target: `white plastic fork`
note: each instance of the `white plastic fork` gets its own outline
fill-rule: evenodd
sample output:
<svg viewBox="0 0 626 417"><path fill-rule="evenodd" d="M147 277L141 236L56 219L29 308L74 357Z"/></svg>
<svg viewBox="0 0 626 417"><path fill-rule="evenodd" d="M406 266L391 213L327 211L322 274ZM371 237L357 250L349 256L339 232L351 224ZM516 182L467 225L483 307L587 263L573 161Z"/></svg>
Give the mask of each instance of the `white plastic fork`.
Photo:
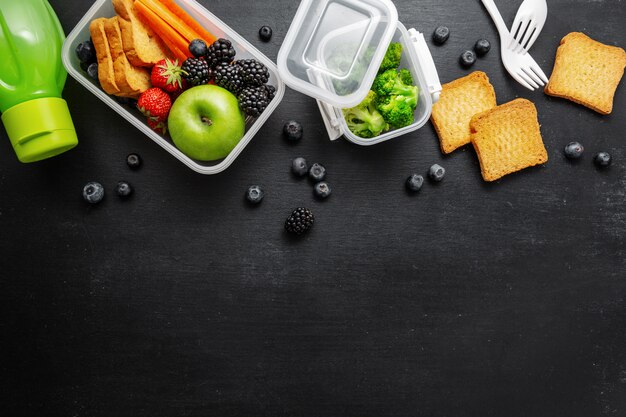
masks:
<svg viewBox="0 0 626 417"><path fill-rule="evenodd" d="M501 59L506 69L513 78L525 87L532 91L547 83L548 79L537 63L526 50L515 51L516 42L511 42L512 37L504 21L493 0L482 0L483 3L493 20L498 30L501 39L500 43L501 49Z"/></svg>
<svg viewBox="0 0 626 417"><path fill-rule="evenodd" d="M517 42L516 51L522 48L526 51L529 51L539 35L545 23L547 16L547 4L546 0L524 0L519 8L510 31L514 42Z"/></svg>

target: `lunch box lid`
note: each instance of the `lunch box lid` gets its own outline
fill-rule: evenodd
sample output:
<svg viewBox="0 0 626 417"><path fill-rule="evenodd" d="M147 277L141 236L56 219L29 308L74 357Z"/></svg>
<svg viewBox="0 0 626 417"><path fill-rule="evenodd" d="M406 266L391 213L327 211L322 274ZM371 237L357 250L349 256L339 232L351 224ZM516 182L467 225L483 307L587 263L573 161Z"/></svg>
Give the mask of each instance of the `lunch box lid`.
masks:
<svg viewBox="0 0 626 417"><path fill-rule="evenodd" d="M355 106L365 98L380 66L397 27L398 13L391 0L302 0L278 54L278 67L279 75L288 86L309 96L338 107L343 108Z"/></svg>

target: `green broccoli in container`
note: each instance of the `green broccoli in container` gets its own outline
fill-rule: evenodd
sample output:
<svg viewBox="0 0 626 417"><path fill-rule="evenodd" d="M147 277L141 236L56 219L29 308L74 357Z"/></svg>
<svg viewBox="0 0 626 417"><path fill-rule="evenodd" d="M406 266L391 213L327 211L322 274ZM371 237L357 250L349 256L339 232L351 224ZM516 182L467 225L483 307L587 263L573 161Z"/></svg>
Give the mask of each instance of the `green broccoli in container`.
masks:
<svg viewBox="0 0 626 417"><path fill-rule="evenodd" d="M342 110L348 127L354 134L363 138L370 138L378 136L383 132L388 130L389 126L381 114L376 108L377 100L376 94L371 90L363 102L352 108Z"/></svg>
<svg viewBox="0 0 626 417"><path fill-rule="evenodd" d="M397 69L399 66L401 61L402 51L403 49L401 43L391 43L388 48L379 69L379 73L391 69Z"/></svg>

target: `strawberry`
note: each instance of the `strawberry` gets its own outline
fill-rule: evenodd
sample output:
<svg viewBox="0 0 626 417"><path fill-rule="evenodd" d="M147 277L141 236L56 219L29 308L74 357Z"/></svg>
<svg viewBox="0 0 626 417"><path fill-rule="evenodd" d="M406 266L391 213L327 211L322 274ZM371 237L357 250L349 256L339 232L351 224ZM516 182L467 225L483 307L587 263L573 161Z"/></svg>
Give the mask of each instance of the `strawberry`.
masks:
<svg viewBox="0 0 626 417"><path fill-rule="evenodd" d="M155 120L148 118L147 123L151 129L164 136L167 131L167 121L165 120Z"/></svg>
<svg viewBox="0 0 626 417"><path fill-rule="evenodd" d="M159 61L153 66L151 74L151 82L153 87L157 87L162 89L168 93L175 93L185 89L186 84L181 76L187 73L180 67L177 60L173 61L167 58Z"/></svg>
<svg viewBox="0 0 626 417"><path fill-rule="evenodd" d="M169 95L159 88L153 87L142 93L137 103L138 110L150 120L155 123L160 121L165 122L167 119L172 103Z"/></svg>

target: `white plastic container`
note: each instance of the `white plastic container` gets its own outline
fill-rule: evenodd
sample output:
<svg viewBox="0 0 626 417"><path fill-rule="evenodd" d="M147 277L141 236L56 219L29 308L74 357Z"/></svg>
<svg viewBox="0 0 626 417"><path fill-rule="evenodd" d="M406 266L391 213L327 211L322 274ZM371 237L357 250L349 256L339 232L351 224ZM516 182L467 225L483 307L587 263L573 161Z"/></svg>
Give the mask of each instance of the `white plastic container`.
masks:
<svg viewBox="0 0 626 417"><path fill-rule="evenodd" d="M317 99L330 139L335 140L342 136L359 145L371 145L397 137L416 130L423 126L430 117L432 106L439 98L441 86L433 60L423 35L414 29L407 30L399 21L396 9L391 0L302 0L278 56L278 71L285 83L292 88ZM368 93L390 42L400 42L404 48L400 67L409 69L419 90L419 98L413 123L403 128L390 131L374 138L362 138L355 135L349 130L341 109L352 107L360 103Z"/></svg>
<svg viewBox="0 0 626 417"><path fill-rule="evenodd" d="M64 65L70 75L123 117L171 154L193 170L202 174L216 174L226 169L243 150L270 116L279 104L285 92L285 86L279 77L276 65L247 41L219 19L194 0L175 0L183 9L207 30L215 36L230 39L237 52L237 59L254 58L268 67L270 74L269 84L276 86L276 95L267 108L259 117L247 125L245 135L227 157L221 160L213 162L204 162L193 160L178 150L168 135L162 136L150 129L139 111L119 104L116 98L105 93L80 67L80 63L75 53L75 49L78 44L90 38L89 25L92 20L102 17L113 17L115 13L111 0L98 0L87 12L68 36L63 46L62 57Z"/></svg>

